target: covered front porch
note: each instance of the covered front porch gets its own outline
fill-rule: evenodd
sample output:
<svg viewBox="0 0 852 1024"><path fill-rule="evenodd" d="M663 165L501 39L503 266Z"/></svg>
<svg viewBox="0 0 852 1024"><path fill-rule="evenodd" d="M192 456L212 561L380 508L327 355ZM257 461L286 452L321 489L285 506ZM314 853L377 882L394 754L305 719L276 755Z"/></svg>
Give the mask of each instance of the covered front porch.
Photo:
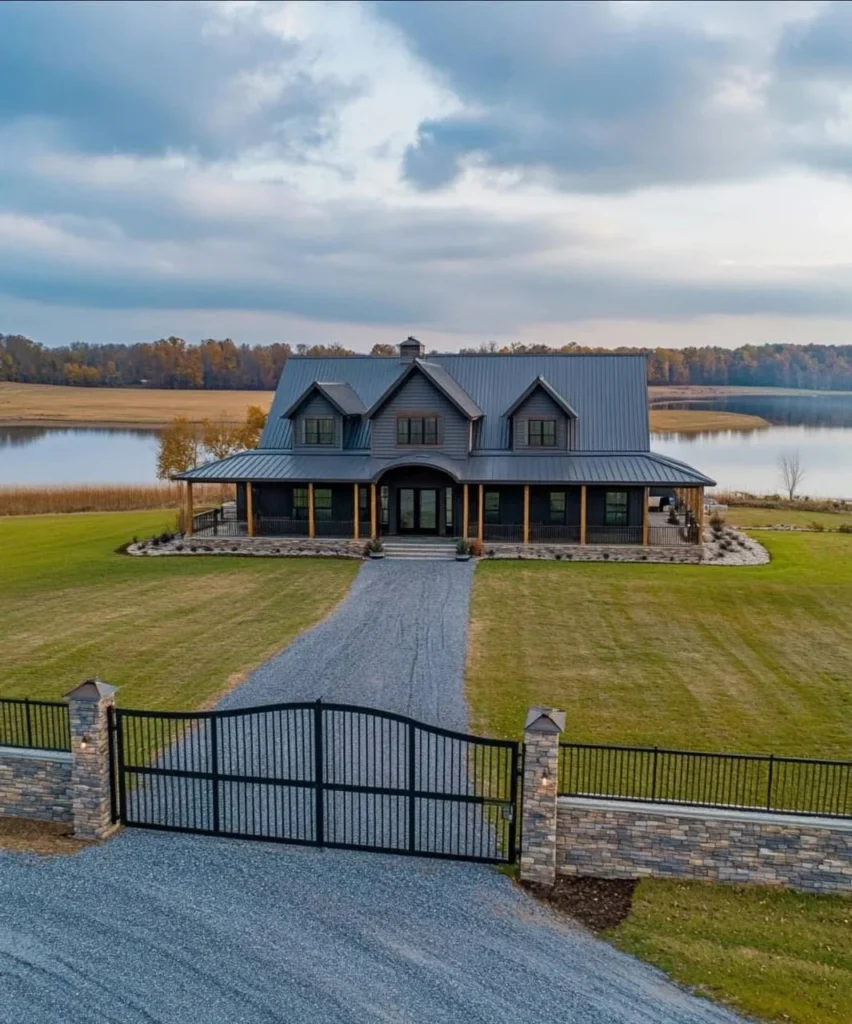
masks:
<svg viewBox="0 0 852 1024"><path fill-rule="evenodd" d="M385 473L379 480L364 483L240 481L235 483L235 501L230 505L195 513L191 481L185 481L185 534L206 537L288 537L356 539L420 536L494 543L568 545L623 545L673 547L701 544L705 508L703 486L663 489L668 505L661 511L651 509L651 486L617 485L460 484L441 472L427 468Z"/></svg>

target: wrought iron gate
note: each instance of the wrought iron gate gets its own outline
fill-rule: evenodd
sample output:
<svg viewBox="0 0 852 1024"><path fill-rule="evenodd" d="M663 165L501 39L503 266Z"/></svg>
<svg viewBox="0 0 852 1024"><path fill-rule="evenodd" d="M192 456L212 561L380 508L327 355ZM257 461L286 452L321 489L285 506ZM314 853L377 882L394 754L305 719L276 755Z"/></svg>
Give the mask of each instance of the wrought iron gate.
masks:
<svg viewBox="0 0 852 1024"><path fill-rule="evenodd" d="M117 709L113 716L115 766L118 800L114 813L125 825L242 838L499 863L514 863L516 847L519 744L452 732L379 710L317 701L211 712L173 713Z"/></svg>

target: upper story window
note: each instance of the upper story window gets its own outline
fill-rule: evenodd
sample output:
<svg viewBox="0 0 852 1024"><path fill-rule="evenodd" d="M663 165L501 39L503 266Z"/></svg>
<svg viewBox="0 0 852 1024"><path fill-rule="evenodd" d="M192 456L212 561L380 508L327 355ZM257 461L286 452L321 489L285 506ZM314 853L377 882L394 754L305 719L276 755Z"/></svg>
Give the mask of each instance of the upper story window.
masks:
<svg viewBox="0 0 852 1024"><path fill-rule="evenodd" d="M397 445L438 445L438 417L431 416L427 417L397 417Z"/></svg>
<svg viewBox="0 0 852 1024"><path fill-rule="evenodd" d="M333 445L335 439L334 418L326 418L306 417L303 421L302 442L307 445Z"/></svg>
<svg viewBox="0 0 852 1024"><path fill-rule="evenodd" d="M528 420L528 445L539 447L554 447L556 444L556 420L550 419L546 420Z"/></svg>

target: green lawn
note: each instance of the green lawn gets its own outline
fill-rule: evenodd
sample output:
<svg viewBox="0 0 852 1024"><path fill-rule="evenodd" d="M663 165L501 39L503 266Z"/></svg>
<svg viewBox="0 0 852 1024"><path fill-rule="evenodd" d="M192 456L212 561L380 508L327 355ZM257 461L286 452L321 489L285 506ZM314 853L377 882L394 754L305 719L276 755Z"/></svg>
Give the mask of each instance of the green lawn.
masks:
<svg viewBox="0 0 852 1024"><path fill-rule="evenodd" d="M208 557L133 557L116 554L115 549L136 535L142 537L174 525L174 512L151 512L19 517L0 520L0 696L57 699L85 677L96 674L120 688L119 703L129 707L191 709L210 704L244 675L322 617L343 597L357 570L357 561Z"/></svg>
<svg viewBox="0 0 852 1024"><path fill-rule="evenodd" d="M847 513L815 512L792 509L771 509L747 506L731 506L723 515L728 524L747 528L758 528L768 526L787 525L809 528L816 522L827 530L836 530L842 525L852 526L852 515Z"/></svg>
<svg viewBox="0 0 852 1024"><path fill-rule="evenodd" d="M619 947L657 965L677 980L761 1019L796 1024L848 1024L852 1016L852 898L817 896L757 888L739 888L660 880L644 880L637 887L630 916L606 937Z"/></svg>
<svg viewBox="0 0 852 1024"><path fill-rule="evenodd" d="M761 567L734 567L546 562L484 562L476 568L466 686L477 730L489 735L518 736L530 704L552 705L568 711L565 740L840 758L850 757L852 739L852 535L764 533L761 538L772 554L772 563Z"/></svg>

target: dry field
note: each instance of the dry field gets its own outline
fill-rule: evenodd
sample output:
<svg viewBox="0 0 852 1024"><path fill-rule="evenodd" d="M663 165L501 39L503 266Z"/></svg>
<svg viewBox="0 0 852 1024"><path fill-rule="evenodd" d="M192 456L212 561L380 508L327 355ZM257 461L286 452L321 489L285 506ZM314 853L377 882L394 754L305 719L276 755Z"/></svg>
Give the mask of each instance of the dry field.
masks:
<svg viewBox="0 0 852 1024"><path fill-rule="evenodd" d="M164 483L151 485L114 485L22 486L0 487L0 516L31 515L66 513L131 511L153 509L177 509L182 501L179 485ZM197 511L234 498L234 489L231 485L196 485L194 492L194 504Z"/></svg>
<svg viewBox="0 0 852 1024"><path fill-rule="evenodd" d="M658 433L699 433L709 431L740 430L738 431L765 429L770 425L766 420L759 416L711 410L662 410L651 408L650 413L651 430Z"/></svg>
<svg viewBox="0 0 852 1024"><path fill-rule="evenodd" d="M164 426L177 416L184 416L194 423L206 418L236 423L244 422L248 406L256 405L268 411L274 393L265 391L189 390L165 390L125 388L89 388L0 382L0 426L66 426L70 425L156 427Z"/></svg>

